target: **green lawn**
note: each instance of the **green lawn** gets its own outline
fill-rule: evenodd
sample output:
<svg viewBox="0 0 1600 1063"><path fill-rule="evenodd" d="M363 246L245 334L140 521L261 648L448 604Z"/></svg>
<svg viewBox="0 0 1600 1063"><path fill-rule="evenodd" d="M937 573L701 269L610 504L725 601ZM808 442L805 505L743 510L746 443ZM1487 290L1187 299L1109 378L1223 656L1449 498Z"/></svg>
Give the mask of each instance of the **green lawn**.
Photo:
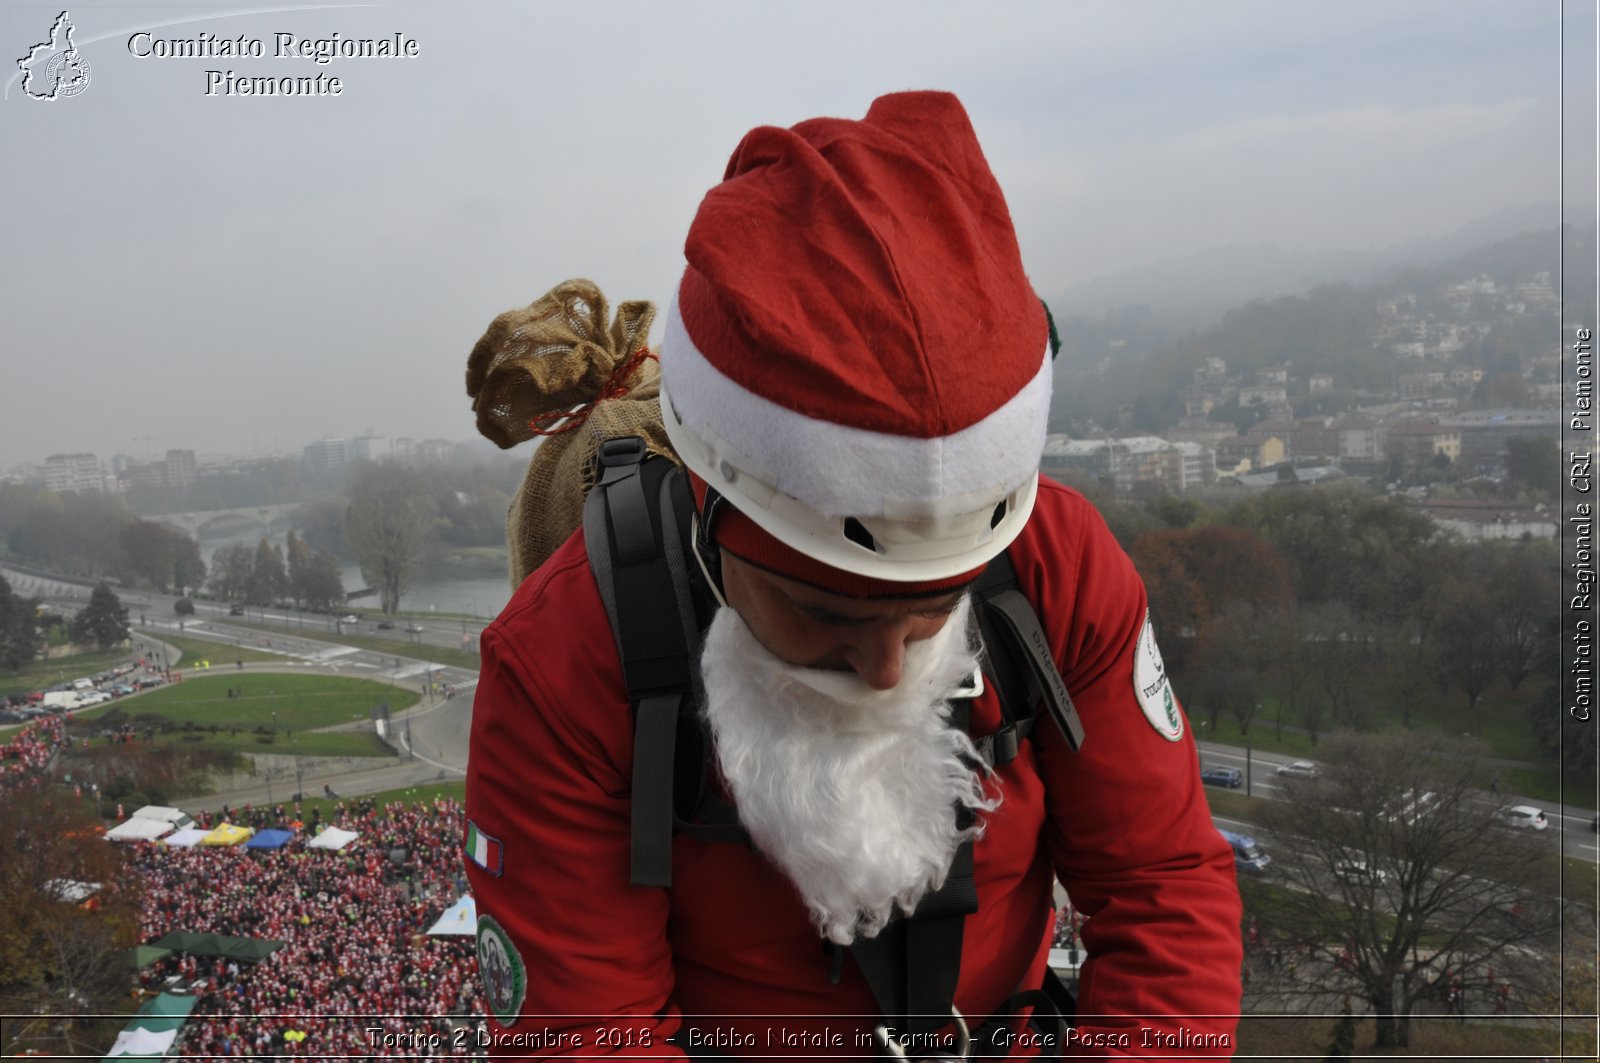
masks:
<svg viewBox="0 0 1600 1063"><path fill-rule="evenodd" d="M1493 756L1529 762L1530 769L1549 763L1553 767L1542 784L1538 770L1530 772L1525 793L1546 800L1555 801L1555 781L1552 758L1539 749L1528 721L1527 710L1539 693L1538 677L1526 678L1514 692L1503 678L1497 677L1470 712L1458 687L1441 688L1437 682L1420 683L1417 690L1403 691L1386 675L1377 674L1356 681L1352 699L1362 707L1361 730L1380 730L1408 725L1417 730L1432 731L1455 737L1470 736L1485 742ZM1260 697L1261 709L1251 721L1247 733L1241 733L1237 720L1227 712L1220 713L1214 728L1207 724L1205 712L1189 710L1197 738L1295 757L1315 758L1317 748L1306 734L1301 714L1286 708L1283 715L1284 732L1277 736L1274 724L1279 700L1272 694L1264 691ZM1321 725L1323 735L1345 725L1328 716ZM1181 697L1183 689L1182 676L1175 674L1174 681Z"/></svg>
<svg viewBox="0 0 1600 1063"><path fill-rule="evenodd" d="M369 795L347 795L343 799L347 806L361 800L371 799L380 807L392 802L404 802L408 804L419 802L431 802L437 797L452 797L458 802L464 801L465 782L457 781L436 783L407 788L385 791ZM314 809L320 809L324 821L332 819L336 802L322 797L308 797L302 801L302 815L309 816ZM320 793L320 786L316 792Z"/></svg>
<svg viewBox="0 0 1600 1063"><path fill-rule="evenodd" d="M197 675L150 692L130 701L104 705L75 714L78 718L92 720L116 708L135 717L146 714L159 715L180 726L188 722L198 727L236 728L243 731L276 725L278 731L302 732L368 718L370 707L386 702L396 714L416 703L420 696L416 692L367 679L291 674L242 674L225 672L215 675ZM239 694L229 698L230 688Z"/></svg>
<svg viewBox="0 0 1600 1063"><path fill-rule="evenodd" d="M205 748L232 751L247 755L264 753L326 757L386 757L394 755L394 751L370 731L294 732L291 736L281 732L275 735L257 733L252 730L231 731L222 729L215 733L208 731L175 731L156 736L157 745L199 745Z"/></svg>
<svg viewBox="0 0 1600 1063"><path fill-rule="evenodd" d="M209 661L212 668L220 668L241 661L248 663L273 662L282 663L287 659L282 655L222 642L160 634L142 633L148 638L154 638L177 649L182 656L178 666L179 670L193 668L199 661Z"/></svg>

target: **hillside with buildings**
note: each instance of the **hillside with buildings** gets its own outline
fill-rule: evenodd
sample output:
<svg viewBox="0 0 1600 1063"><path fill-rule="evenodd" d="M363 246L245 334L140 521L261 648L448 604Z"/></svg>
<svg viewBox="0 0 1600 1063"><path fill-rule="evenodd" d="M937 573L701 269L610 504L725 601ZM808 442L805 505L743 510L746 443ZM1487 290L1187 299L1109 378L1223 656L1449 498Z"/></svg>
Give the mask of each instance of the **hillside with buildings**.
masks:
<svg viewBox="0 0 1600 1063"><path fill-rule="evenodd" d="M1210 330L1186 336L1167 335L1137 311L1063 323L1064 348L1057 374L1057 403L1043 467L1062 479L1127 498L1218 487L1238 491L1357 478L1407 493L1441 522L1469 538L1554 538L1555 481L1538 473L1541 456L1553 464L1560 439L1560 340L1563 318L1586 321L1592 309L1563 305L1558 286L1564 259L1593 259L1595 236L1568 229L1562 241L1555 233L1529 234L1466 253L1450 264L1410 271L1391 284L1359 288L1336 286L1239 307Z"/></svg>

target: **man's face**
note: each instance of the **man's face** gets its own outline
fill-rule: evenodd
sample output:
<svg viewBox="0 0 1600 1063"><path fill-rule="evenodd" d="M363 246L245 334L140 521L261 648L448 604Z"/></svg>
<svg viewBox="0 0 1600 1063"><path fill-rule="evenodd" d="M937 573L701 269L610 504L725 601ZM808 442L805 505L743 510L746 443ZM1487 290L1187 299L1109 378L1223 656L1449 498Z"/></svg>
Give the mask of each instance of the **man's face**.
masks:
<svg viewBox="0 0 1600 1063"><path fill-rule="evenodd" d="M957 807L984 814L999 804L974 768L979 757L964 729L951 726L950 702L976 668L979 650L970 628L971 596L957 595L906 602L860 602L785 581L747 565L723 576L731 606L718 609L705 637L701 658L705 716L711 727L718 766L755 846L788 875L822 933L838 945L878 933L895 911L911 911L926 892L940 887L960 842L981 833L981 820L964 828Z"/></svg>
<svg viewBox="0 0 1600 1063"><path fill-rule="evenodd" d="M797 666L853 673L873 690L888 690L897 685L903 673L906 647L940 633L963 596L960 590L936 596L909 599L865 600L839 595L765 571L723 551L722 558L723 585L729 606L737 611L758 641L777 658Z"/></svg>

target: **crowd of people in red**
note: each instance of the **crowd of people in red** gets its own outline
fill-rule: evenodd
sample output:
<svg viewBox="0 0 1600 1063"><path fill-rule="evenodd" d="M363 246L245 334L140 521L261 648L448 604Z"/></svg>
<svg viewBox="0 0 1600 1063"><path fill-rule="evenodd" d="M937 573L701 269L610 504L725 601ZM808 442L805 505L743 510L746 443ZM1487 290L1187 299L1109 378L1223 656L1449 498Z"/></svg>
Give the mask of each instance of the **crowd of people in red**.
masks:
<svg viewBox="0 0 1600 1063"><path fill-rule="evenodd" d="M188 1057L284 1055L314 1057L411 1055L470 1056L476 1018L485 1012L470 937L430 937L425 931L465 890L459 858L463 819L460 803L442 798L430 804L340 807L332 823L360 833L360 839L342 851L308 850L306 831L280 850L178 848L145 843L129 849L128 866L146 886L140 939L149 943L174 930L264 938L286 944L255 966L199 957L171 957L142 976L153 987L175 972L199 995L197 1004L173 1052Z"/></svg>
<svg viewBox="0 0 1600 1063"><path fill-rule="evenodd" d="M0 746L0 772L13 776L43 772L57 748L65 741L65 720L58 716L40 718L26 725L10 739Z"/></svg>
<svg viewBox="0 0 1600 1063"><path fill-rule="evenodd" d="M307 848L321 821L275 810L245 808L226 817L240 824L292 828L295 837L281 849L174 847L157 842L123 846L125 866L143 885L140 942L152 942L175 930L283 941L283 946L257 964L177 953L139 973L139 982L149 992L175 983L197 994L197 1003L172 1053L187 1057L474 1056L478 1017L486 1013L470 936L429 936L425 931L467 890L459 852L465 819L460 802L440 798L430 803L376 805L370 800L336 804L331 824L358 833L358 839L340 851ZM0 744L0 779L26 787L46 780L53 757L67 742L64 718L42 716Z"/></svg>

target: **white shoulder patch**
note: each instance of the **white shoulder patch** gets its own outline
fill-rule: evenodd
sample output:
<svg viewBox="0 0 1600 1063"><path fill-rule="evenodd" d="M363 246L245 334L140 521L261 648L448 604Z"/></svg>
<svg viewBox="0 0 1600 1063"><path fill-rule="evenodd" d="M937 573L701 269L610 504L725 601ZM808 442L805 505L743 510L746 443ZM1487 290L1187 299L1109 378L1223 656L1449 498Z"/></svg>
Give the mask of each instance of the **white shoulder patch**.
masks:
<svg viewBox="0 0 1600 1063"><path fill-rule="evenodd" d="M1153 628L1147 611L1144 625L1136 644L1133 672L1133 683L1137 700L1143 713L1153 728L1166 740L1176 742L1183 736L1183 718L1177 706L1159 649L1156 645Z"/></svg>

